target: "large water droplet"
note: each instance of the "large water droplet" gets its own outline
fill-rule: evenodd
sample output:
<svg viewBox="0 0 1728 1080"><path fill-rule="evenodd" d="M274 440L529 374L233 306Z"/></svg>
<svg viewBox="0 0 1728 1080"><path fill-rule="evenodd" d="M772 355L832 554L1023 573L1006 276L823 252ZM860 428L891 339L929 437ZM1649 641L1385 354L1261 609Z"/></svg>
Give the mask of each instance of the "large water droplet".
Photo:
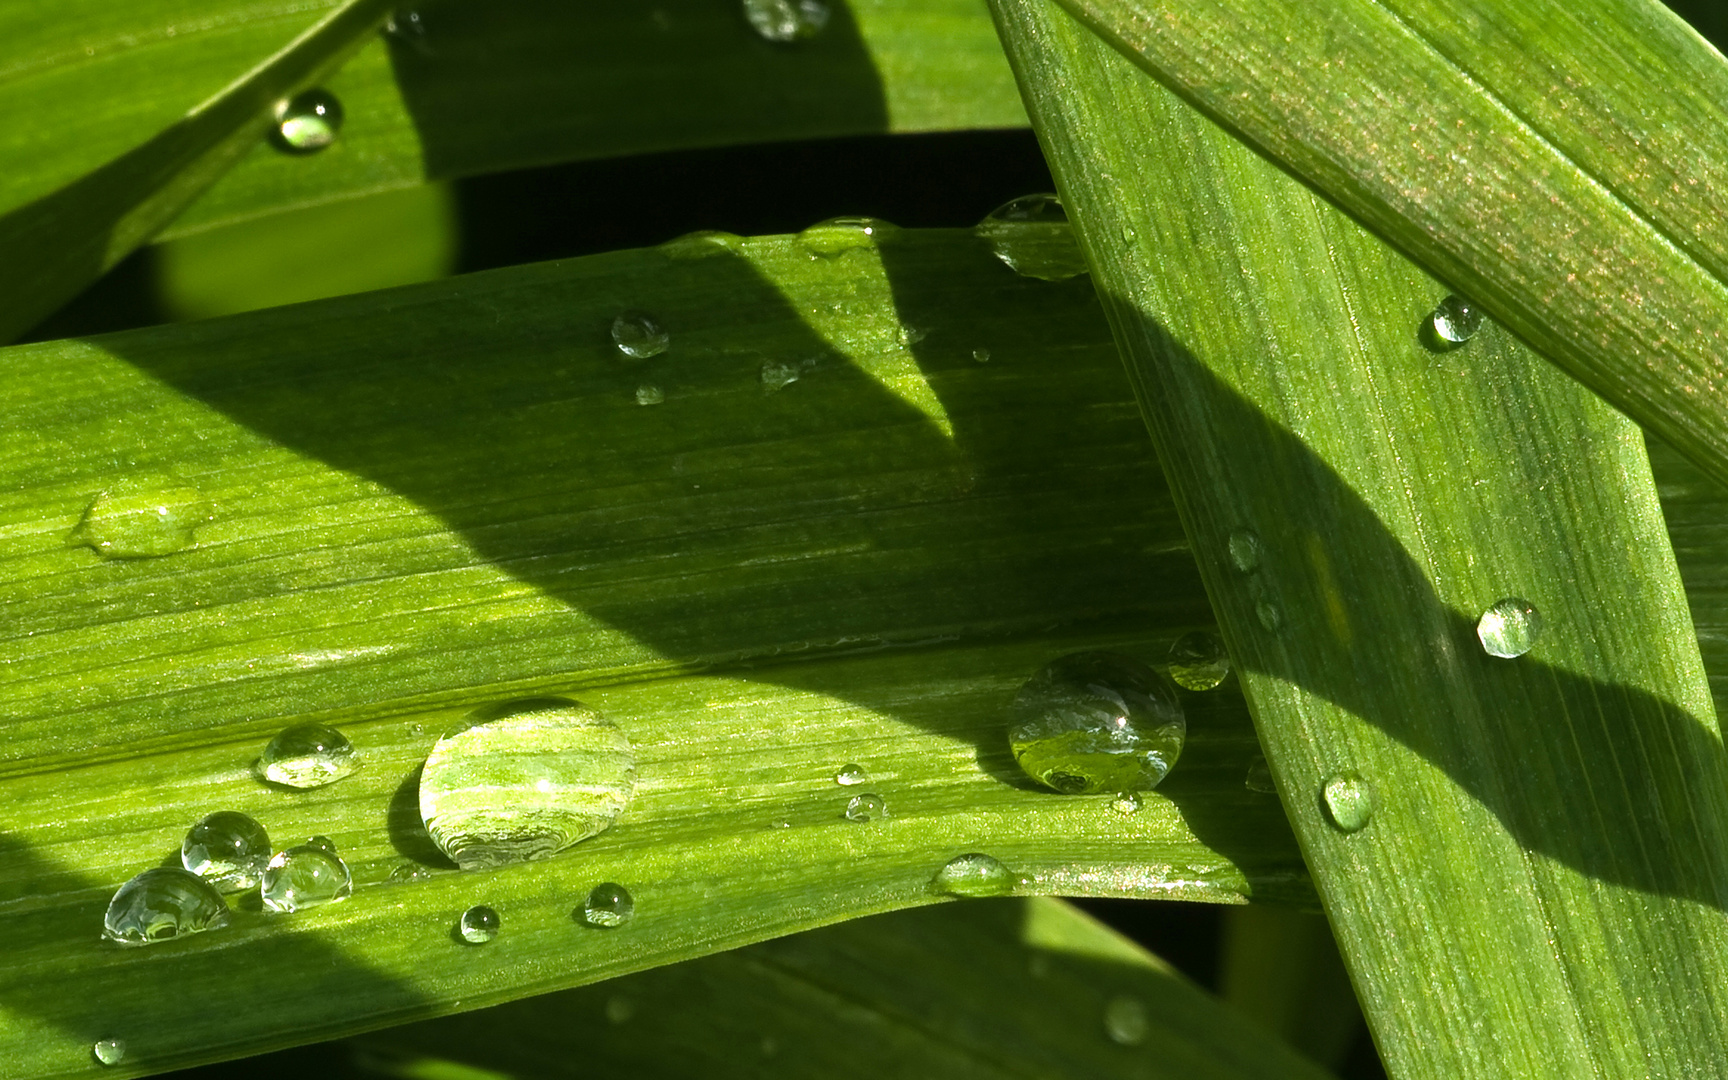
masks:
<svg viewBox="0 0 1728 1080"><path fill-rule="evenodd" d="M1182 752L1187 722L1176 690L1167 677L1126 656L1104 652L1086 652L1063 657L1041 668L1021 689L1011 705L1008 738L1017 761L1028 774L1050 788L1068 794L1119 792L1153 789L1164 777Z"/></svg>
<svg viewBox="0 0 1728 1080"><path fill-rule="evenodd" d="M933 891L943 894L966 897L1000 896L1010 894L1018 883L1018 877L993 856L981 853L967 853L955 857L943 865L932 878L930 886Z"/></svg>
<svg viewBox="0 0 1728 1080"><path fill-rule="evenodd" d="M246 814L232 811L222 811L205 816L189 830L182 843L181 858L184 868L206 880L221 892L238 892L256 887L273 850L267 832L261 824Z"/></svg>
<svg viewBox="0 0 1728 1080"><path fill-rule="evenodd" d="M611 337L619 352L632 359L647 359L664 353L670 345L670 335L655 317L645 311L627 310L616 316L611 326Z"/></svg>
<svg viewBox="0 0 1728 1080"><path fill-rule="evenodd" d="M1431 315L1432 326L1435 333L1444 342L1456 344L1465 342L1479 330L1483 320L1482 312L1470 301L1458 295L1450 295L1439 304Z"/></svg>
<svg viewBox="0 0 1728 1080"><path fill-rule="evenodd" d="M829 20L830 10L826 0L743 0L742 8L745 18L758 35L769 42L788 43L811 37L821 32Z"/></svg>
<svg viewBox="0 0 1728 1080"><path fill-rule="evenodd" d="M338 99L325 89L311 89L279 104L276 111L277 146L295 153L310 153L323 150L335 142L343 122L344 112Z"/></svg>
<svg viewBox="0 0 1728 1080"><path fill-rule="evenodd" d="M659 251L669 258L677 260L693 260L741 253L744 246L743 238L733 233L713 230L698 230L673 239L660 245Z"/></svg>
<svg viewBox="0 0 1728 1080"><path fill-rule="evenodd" d="M1542 633L1543 621L1539 612L1530 601L1515 596L1497 601L1479 618L1477 634L1484 651L1498 658L1514 658L1524 655L1532 648Z"/></svg>
<svg viewBox="0 0 1728 1080"><path fill-rule="evenodd" d="M229 911L220 894L207 881L184 869L159 867L142 872L120 887L111 900L104 919L104 937L126 945L141 945L222 927L229 921Z"/></svg>
<svg viewBox="0 0 1728 1080"><path fill-rule="evenodd" d="M256 765L258 773L268 782L301 789L323 786L350 775L361 764L351 741L338 730L316 722L304 722L283 729L267 745Z"/></svg>
<svg viewBox="0 0 1728 1080"><path fill-rule="evenodd" d="M1149 1033L1150 1026L1148 1010L1143 1002L1131 996L1122 995L1114 997L1106 1004L1103 1017L1106 1033L1112 1041L1125 1046L1137 1046L1142 1044Z"/></svg>
<svg viewBox="0 0 1728 1080"><path fill-rule="evenodd" d="M92 500L68 540L74 544L89 546L102 557L119 559L163 556L181 551L193 545L197 529L211 519L211 506L197 489L165 481L118 481Z"/></svg>
<svg viewBox="0 0 1728 1080"><path fill-rule="evenodd" d="M579 920L590 927L606 929L615 929L631 921L634 915L634 899L626 887L607 881L594 887L575 914Z"/></svg>
<svg viewBox="0 0 1728 1080"><path fill-rule="evenodd" d="M1227 542L1228 554L1232 564L1239 573L1251 573L1258 569L1261 559L1261 545L1257 534L1250 530L1243 529L1231 532Z"/></svg>
<svg viewBox="0 0 1728 1080"><path fill-rule="evenodd" d="M993 211L976 226L974 233L987 242L1000 260L1022 275L1044 280L1068 279L1088 270L1059 197L1053 194L1035 194L1012 200Z"/></svg>
<svg viewBox="0 0 1728 1080"><path fill-rule="evenodd" d="M462 940L470 944L485 944L497 938L501 925L501 918L495 910L485 905L476 905L466 910L459 919L458 932Z"/></svg>
<svg viewBox="0 0 1728 1080"><path fill-rule="evenodd" d="M864 793L853 797L849 800L843 814L847 820L858 823L866 823L875 818L886 816L885 801L879 796L872 793Z"/></svg>
<svg viewBox="0 0 1728 1080"><path fill-rule="evenodd" d="M855 763L848 763L841 767L835 775L836 783L843 786L853 786L867 782L869 778L868 772L861 766Z"/></svg>
<svg viewBox="0 0 1728 1080"><path fill-rule="evenodd" d="M900 232L899 227L884 220L861 216L843 216L828 219L808 227L798 234L797 241L812 257L833 258L854 250L869 249L891 239Z"/></svg>
<svg viewBox="0 0 1728 1080"><path fill-rule="evenodd" d="M267 864L260 881L260 894L265 907L275 912L295 912L346 899L351 895L352 883L349 869L325 837L312 837L307 842L277 853Z"/></svg>
<svg viewBox="0 0 1728 1080"><path fill-rule="evenodd" d="M1180 637L1172 645L1168 659L1168 671L1173 681L1185 689L1198 692L1214 689L1224 681L1230 670L1230 660L1222 641L1214 634L1207 631L1194 631Z"/></svg>
<svg viewBox="0 0 1728 1080"><path fill-rule="evenodd" d="M636 778L633 748L623 732L598 712L570 699L548 697L509 702L476 711L461 729L440 739L427 759L419 786L421 815L432 841L465 871L548 857L611 826L633 798Z"/></svg>
<svg viewBox="0 0 1728 1080"><path fill-rule="evenodd" d="M1367 826L1376 808L1377 796L1372 784L1356 773L1348 771L1333 776L1325 782L1321 793L1329 821L1342 832L1353 833Z"/></svg>
<svg viewBox="0 0 1728 1080"><path fill-rule="evenodd" d="M665 393L660 387L654 384L641 384L635 392L635 399L639 405L644 406L656 405L665 402Z"/></svg>
<svg viewBox="0 0 1728 1080"><path fill-rule="evenodd" d="M1267 759L1263 756L1257 755L1249 764L1243 785L1249 790L1262 794L1276 794L1277 790Z"/></svg>
<svg viewBox="0 0 1728 1080"><path fill-rule="evenodd" d="M100 1064L107 1066L117 1064L124 1060L128 1048L124 1039L111 1037L97 1040L92 1047L92 1054Z"/></svg>

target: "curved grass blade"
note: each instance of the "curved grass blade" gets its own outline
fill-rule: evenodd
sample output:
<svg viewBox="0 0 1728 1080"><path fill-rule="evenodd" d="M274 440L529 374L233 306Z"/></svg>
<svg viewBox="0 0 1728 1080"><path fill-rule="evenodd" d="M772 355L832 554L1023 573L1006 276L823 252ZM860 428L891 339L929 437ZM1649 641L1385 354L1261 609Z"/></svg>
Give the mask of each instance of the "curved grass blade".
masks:
<svg viewBox="0 0 1728 1080"><path fill-rule="evenodd" d="M1172 638L1210 618L1089 287L1019 278L969 233L904 233L887 243L816 258L798 238L732 239L532 266L199 323L4 350L0 460L24 485L0 496L0 593L5 599L0 741L0 934L16 944L0 985L0 1055L20 1078L84 1072L94 1039L119 1035L133 1047L115 1076L225 1058L572 986L870 912L927 902L932 874L954 854L985 850L1028 879L1022 892L1311 901L1277 801L1242 786L1255 743L1239 699L1220 692L1188 698L1190 741L1176 770L1137 814L1030 789L1008 755L1001 714L1020 683L1055 655L1103 646L1161 663ZM438 735L480 705L547 693L573 694L616 719L637 747L639 794L616 826L549 862L392 885L402 863L438 867L418 822L417 769ZM357 875L352 901L288 917L239 910L230 929L132 952L96 940L105 900L121 880L172 855L187 826L216 808L250 812L279 840L331 836ZM364 755L355 775L308 793L265 788L249 768L274 731L302 718L337 724ZM132 558L103 557L105 491L188 512L180 551ZM636 893L636 920L615 934L579 926L570 915L595 883L612 880ZM633 361L612 344L613 317L633 306L652 313L671 335L664 354ZM451 939L455 918L476 902L501 911L507 931L481 953ZM860 790L885 799L889 816L863 824L841 816ZM869 771L867 789L835 783L847 762Z"/></svg>
<svg viewBox="0 0 1728 1080"><path fill-rule="evenodd" d="M449 1062L506 1076L575 1077L602 1071L641 1077L758 1077L875 1080L898 1076L970 1078L1109 1077L1180 1080L1320 1080L1325 1074L1185 980L1163 962L1060 900L1013 899L934 907L859 920L584 988L438 1021L404 1026L356 1040L364 1059L385 1076L424 1077L433 1063Z"/></svg>
<svg viewBox="0 0 1728 1080"><path fill-rule="evenodd" d="M1722 1002L1728 884L1728 767L1638 429L1492 326L1455 351L1423 348L1420 328L1445 289L1200 116L1052 4L1004 1L995 7L1030 109L1072 206L1234 656L1274 773L1389 1071L1396 1077L1689 1076L1726 1070ZM1547 627L1527 654L1509 661L1485 653L1476 619L1505 596L1533 600Z"/></svg>
<svg viewBox="0 0 1728 1080"><path fill-rule="evenodd" d="M1728 479L1728 400L1722 315L1728 308L1728 242L1719 226L1728 208L1728 66L1697 33L1654 0L1517 1L1350 0L1313 11L1267 0L1215 0L1163 14L1142 0L1062 0L1065 5L1142 66L1309 182L1454 287L1472 297L1526 341L1722 480Z"/></svg>

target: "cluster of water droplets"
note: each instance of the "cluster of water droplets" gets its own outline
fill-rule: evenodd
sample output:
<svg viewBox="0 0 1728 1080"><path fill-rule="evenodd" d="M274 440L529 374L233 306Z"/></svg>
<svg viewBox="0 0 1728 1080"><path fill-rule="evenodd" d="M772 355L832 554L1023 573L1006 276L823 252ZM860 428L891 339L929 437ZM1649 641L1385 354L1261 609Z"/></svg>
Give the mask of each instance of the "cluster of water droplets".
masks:
<svg viewBox="0 0 1728 1080"><path fill-rule="evenodd" d="M1085 652L1065 656L1044 666L1023 685L1010 706L1008 733L1010 747L1020 767L1037 782L1064 794L1125 793L1153 789L1175 764L1186 738L1186 718L1178 693L1168 677L1133 658L1110 652Z"/></svg>
<svg viewBox="0 0 1728 1080"><path fill-rule="evenodd" d="M1227 552L1232 567L1247 580L1250 597L1254 604L1256 618L1264 630L1275 633L1283 624L1282 610L1262 569L1263 552L1259 535L1248 528L1232 531L1227 540Z"/></svg>

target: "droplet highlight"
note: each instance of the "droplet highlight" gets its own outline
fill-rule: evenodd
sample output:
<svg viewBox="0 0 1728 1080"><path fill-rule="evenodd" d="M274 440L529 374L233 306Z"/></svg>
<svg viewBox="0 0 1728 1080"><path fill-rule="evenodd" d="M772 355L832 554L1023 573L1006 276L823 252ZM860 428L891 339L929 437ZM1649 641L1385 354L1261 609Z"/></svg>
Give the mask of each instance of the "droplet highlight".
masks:
<svg viewBox="0 0 1728 1080"><path fill-rule="evenodd" d="M304 722L283 729L266 746L257 763L256 770L267 782L300 789L316 788L335 782L353 773L361 764L352 742L337 729L315 722Z"/></svg>
<svg viewBox="0 0 1728 1080"><path fill-rule="evenodd" d="M122 1062L126 1056L127 1045L124 1039L111 1037L97 1040L92 1044L92 1054L99 1063L106 1066L116 1065Z"/></svg>
<svg viewBox="0 0 1728 1080"><path fill-rule="evenodd" d="M635 392L635 399L638 405L643 406L659 405L665 401L665 393L659 386L652 384L642 384Z"/></svg>
<svg viewBox="0 0 1728 1080"><path fill-rule="evenodd" d="M1231 669L1229 656L1221 639L1210 631L1194 631L1180 637L1172 645L1167 660L1169 676L1178 686L1196 693L1214 689L1223 683Z"/></svg>
<svg viewBox="0 0 1728 1080"><path fill-rule="evenodd" d="M221 896L212 885L190 871L167 867L158 867L140 873L120 887L111 899L104 918L104 937L124 945L144 945L222 927L229 921L229 911Z"/></svg>
<svg viewBox="0 0 1728 1080"><path fill-rule="evenodd" d="M975 234L987 242L998 259L1021 275L1043 280L1063 280L1087 272L1087 266L1060 198L1056 194L1046 193L1020 197L1002 205L985 217L975 228Z"/></svg>
<svg viewBox="0 0 1728 1080"><path fill-rule="evenodd" d="M606 882L594 887L575 914L579 921L590 927L602 929L616 929L631 921L634 916L634 901L630 892L618 883Z"/></svg>
<svg viewBox="0 0 1728 1080"><path fill-rule="evenodd" d="M268 863L261 878L260 895L265 907L272 912L292 913L344 900L352 894L352 881L349 869L326 838L312 837L306 842L277 853Z"/></svg>
<svg viewBox="0 0 1728 1080"><path fill-rule="evenodd" d="M1456 295L1449 295L1436 308L1430 316L1433 330L1442 341L1452 344L1460 344L1470 339L1481 327L1484 315L1477 306L1466 298Z"/></svg>
<svg viewBox="0 0 1728 1080"><path fill-rule="evenodd" d="M1112 998L1106 1003L1103 1020L1106 1033L1113 1042L1125 1046L1138 1046L1144 1043L1150 1031L1150 1018L1146 1005L1138 999L1127 995L1121 995Z"/></svg>
<svg viewBox="0 0 1728 1080"><path fill-rule="evenodd" d="M633 798L636 780L634 751L624 732L598 712L572 699L549 697L509 702L477 710L461 729L439 740L426 761L419 786L421 815L432 841L463 870L486 869L550 856L611 826Z"/></svg>
<svg viewBox="0 0 1728 1080"><path fill-rule="evenodd" d="M778 44L787 44L812 37L820 33L828 23L831 13L826 0L742 0L742 10L746 20L760 38Z"/></svg>
<svg viewBox="0 0 1728 1080"><path fill-rule="evenodd" d="M258 821L243 813L232 811L219 811L203 818L189 830L182 843L181 859L184 869L204 879L221 892L238 892L257 887L263 871L273 852L266 830Z"/></svg>
<svg viewBox="0 0 1728 1080"><path fill-rule="evenodd" d="M1085 652L1063 657L1046 665L1024 684L1010 706L1008 737L1015 758L1026 773L1049 788L1067 794L1095 794L1148 790L1156 787L1178 760L1185 740L1186 721L1176 688L1166 676L1127 656L1106 652Z"/></svg>
<svg viewBox="0 0 1728 1080"><path fill-rule="evenodd" d="M964 897L980 897L1001 896L1011 894L1018 883L1018 877L998 860L987 854L974 852L956 856L939 868L929 884L932 891L943 894Z"/></svg>
<svg viewBox="0 0 1728 1080"><path fill-rule="evenodd" d="M338 99L326 89L311 89L278 104L276 115L277 145L290 152L308 154L326 149L336 141L344 119L344 111Z"/></svg>
<svg viewBox="0 0 1728 1080"><path fill-rule="evenodd" d="M92 500L69 537L70 544L88 546L100 556L111 559L131 559L167 556L193 547L197 530L212 518L211 505L197 489L188 486L146 481L118 481Z"/></svg>
<svg viewBox="0 0 1728 1080"><path fill-rule="evenodd" d="M476 905L463 912L458 923L458 933L464 942L477 945L491 942L497 937L501 926L501 919L497 911L486 905Z"/></svg>
<svg viewBox="0 0 1728 1080"><path fill-rule="evenodd" d="M868 772L861 766L855 763L848 763L840 768L835 775L835 783L844 786L854 786L867 782L869 778Z"/></svg>
<svg viewBox="0 0 1728 1080"><path fill-rule="evenodd" d="M1322 799L1328 820L1341 832L1352 833L1359 831L1368 825L1377 807L1377 795L1372 784L1354 771L1335 775L1326 781L1322 790Z"/></svg>
<svg viewBox="0 0 1728 1080"><path fill-rule="evenodd" d="M1537 608L1528 600L1516 596L1497 601L1480 617L1477 627L1477 635L1482 647L1489 655L1501 658L1515 658L1526 654L1535 644L1543 631L1543 620Z"/></svg>
<svg viewBox="0 0 1728 1080"><path fill-rule="evenodd" d="M610 334L617 350L626 357L633 359L647 359L664 353L670 345L670 335L656 317L646 312L638 310L627 310L617 315L611 325Z"/></svg>
<svg viewBox="0 0 1728 1080"><path fill-rule="evenodd" d="M867 823L874 819L887 816L885 802L880 796L870 793L864 793L853 797L849 800L843 813L846 820L858 823Z"/></svg>

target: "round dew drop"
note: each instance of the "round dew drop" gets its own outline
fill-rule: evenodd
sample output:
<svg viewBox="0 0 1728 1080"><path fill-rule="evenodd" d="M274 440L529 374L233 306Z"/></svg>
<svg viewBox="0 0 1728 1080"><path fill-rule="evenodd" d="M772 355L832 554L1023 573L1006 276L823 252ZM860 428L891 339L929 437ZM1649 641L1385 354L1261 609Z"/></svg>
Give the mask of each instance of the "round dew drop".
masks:
<svg viewBox="0 0 1728 1080"><path fill-rule="evenodd" d="M1151 790L1163 779L1180 755L1186 735L1186 721L1176 688L1167 677L1129 657L1109 652L1085 652L1063 657L1046 665L1024 684L1010 707L1008 738L1017 762L1028 775L1051 789L1067 794L1095 794Z"/></svg>
<svg viewBox="0 0 1728 1080"><path fill-rule="evenodd" d="M590 927L602 929L616 929L631 921L634 916L634 899L626 887L607 881L594 887L575 914L578 920Z"/></svg>
<svg viewBox="0 0 1728 1080"><path fill-rule="evenodd" d="M931 891L943 894L964 897L980 897L1001 896L1011 894L1018 883L1018 877L994 857L981 853L966 853L951 859L938 870L930 882Z"/></svg>
<svg viewBox="0 0 1728 1080"><path fill-rule="evenodd" d="M124 1060L128 1048L124 1039L111 1037L97 1040L92 1047L92 1054L101 1065L109 1066L117 1064Z"/></svg>
<svg viewBox="0 0 1728 1080"><path fill-rule="evenodd" d="M843 813L844 819L857 823L866 823L875 818L887 816L885 801L879 796L869 792L851 797Z"/></svg>
<svg viewBox="0 0 1728 1080"><path fill-rule="evenodd" d="M257 770L264 779L272 783L302 789L324 786L350 775L360 764L352 742L338 730L314 721L290 726L276 735L265 748L257 763Z"/></svg>
<svg viewBox="0 0 1728 1080"><path fill-rule="evenodd" d="M647 359L664 353L670 345L670 335L655 317L646 312L629 309L617 315L611 325L611 337L620 354L632 359Z"/></svg>
<svg viewBox="0 0 1728 1080"><path fill-rule="evenodd" d="M497 938L501 924L501 918L494 909L483 905L476 905L466 910L459 919L458 932L462 940L470 944L485 944Z"/></svg>
<svg viewBox="0 0 1728 1080"><path fill-rule="evenodd" d="M263 871L273 852L267 832L259 822L247 815L232 811L221 811L206 816L190 829L183 841L181 851L182 866L188 871L201 877L222 892L238 892L257 887Z"/></svg>
<svg viewBox="0 0 1728 1080"><path fill-rule="evenodd" d="M854 763L847 763L835 774L835 783L844 786L855 786L867 782L870 774L861 766Z"/></svg>
<svg viewBox="0 0 1728 1080"><path fill-rule="evenodd" d="M1480 617L1477 627L1477 636L1485 652L1498 658L1516 658L1530 651L1543 631L1543 619L1531 601L1512 596L1496 602Z"/></svg>
<svg viewBox="0 0 1728 1080"><path fill-rule="evenodd" d="M276 140L279 147L294 153L311 153L323 150L335 142L345 117L342 106L334 95L323 89L311 89L279 104L276 111Z"/></svg>
<svg viewBox="0 0 1728 1080"><path fill-rule="evenodd" d="M1120 792L1113 798L1110 805L1112 810L1123 816L1131 816L1137 814L1143 807L1142 797L1136 792Z"/></svg>
<svg viewBox="0 0 1728 1080"><path fill-rule="evenodd" d="M642 384L635 390L635 400L639 406L649 406L663 403L665 399L665 393L659 386L652 384Z"/></svg>
<svg viewBox="0 0 1728 1080"><path fill-rule="evenodd" d="M477 710L461 729L439 740L426 761L419 788L421 814L431 840L463 870L486 869L550 856L611 826L632 800L636 782L634 751L624 733L599 713L572 699L549 697L508 702Z"/></svg>
<svg viewBox="0 0 1728 1080"><path fill-rule="evenodd" d="M104 920L104 937L124 945L143 945L223 927L229 920L229 911L220 894L205 880L184 869L159 867L142 872L120 887L111 899Z"/></svg>
<svg viewBox="0 0 1728 1080"><path fill-rule="evenodd" d="M830 20L830 10L826 0L742 0L743 13L751 28L764 40L780 44L789 43L812 37L820 33Z"/></svg>
<svg viewBox="0 0 1728 1080"><path fill-rule="evenodd" d="M1322 790L1322 799L1328 820L1341 832L1352 833L1359 831L1368 825L1377 807L1377 795L1372 784L1355 772L1345 772L1336 775L1326 781Z"/></svg>
<svg viewBox="0 0 1728 1080"><path fill-rule="evenodd" d="M348 867L325 838L313 837L305 843L277 853L266 866L260 884L260 894L265 907L273 912L291 913L343 900L351 896L352 882Z"/></svg>
<svg viewBox="0 0 1728 1080"><path fill-rule="evenodd" d="M1443 341L1453 344L1460 344L1470 339L1479 329L1483 321L1483 314L1472 302L1458 295L1449 295L1436 308L1430 316L1434 332Z"/></svg>
<svg viewBox="0 0 1728 1080"><path fill-rule="evenodd" d="M1147 1008L1143 1002L1136 998L1124 995L1112 998L1105 1006L1103 1021L1107 1035L1112 1041L1124 1046L1137 1046L1142 1044L1149 1034L1150 1024Z"/></svg>
<svg viewBox="0 0 1728 1080"><path fill-rule="evenodd" d="M1257 755L1248 766L1244 783L1247 790L1262 794L1276 794L1277 791L1267 759L1263 756Z"/></svg>
<svg viewBox="0 0 1728 1080"><path fill-rule="evenodd" d="M998 259L1021 275L1042 280L1063 280L1087 272L1087 266L1059 197L1055 194L1045 193L1020 197L1002 205L985 217L974 229L975 234L989 244Z"/></svg>
<svg viewBox="0 0 1728 1080"><path fill-rule="evenodd" d="M1221 640L1215 635L1206 631L1194 631L1180 637L1172 645L1167 661L1169 676L1182 688L1197 692L1209 691L1222 684L1230 670L1230 659Z"/></svg>
<svg viewBox="0 0 1728 1080"><path fill-rule="evenodd" d="M1257 534L1250 530L1242 529L1231 532L1227 541L1227 551L1232 565L1238 572L1246 574L1254 572L1259 568L1261 560L1261 543Z"/></svg>

